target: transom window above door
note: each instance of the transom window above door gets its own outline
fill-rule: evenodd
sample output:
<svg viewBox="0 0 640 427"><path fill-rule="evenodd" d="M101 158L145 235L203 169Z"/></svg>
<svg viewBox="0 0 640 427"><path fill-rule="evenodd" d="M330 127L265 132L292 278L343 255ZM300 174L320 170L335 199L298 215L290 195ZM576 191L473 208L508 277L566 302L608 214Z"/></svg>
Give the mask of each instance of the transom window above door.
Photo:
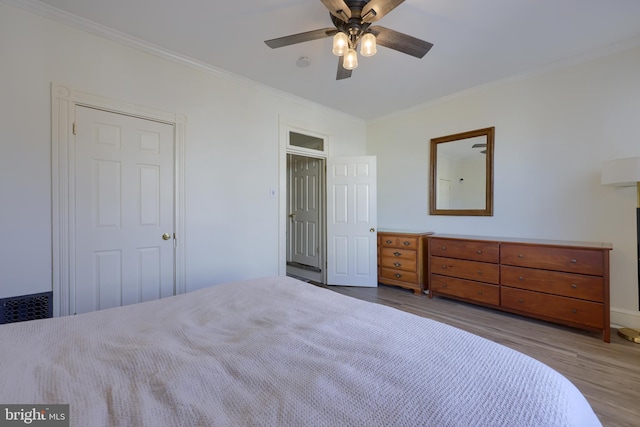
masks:
<svg viewBox="0 0 640 427"><path fill-rule="evenodd" d="M326 147L325 138L306 134L299 133L294 131L289 131L288 138L288 148L297 151L301 151L309 153L326 153Z"/></svg>

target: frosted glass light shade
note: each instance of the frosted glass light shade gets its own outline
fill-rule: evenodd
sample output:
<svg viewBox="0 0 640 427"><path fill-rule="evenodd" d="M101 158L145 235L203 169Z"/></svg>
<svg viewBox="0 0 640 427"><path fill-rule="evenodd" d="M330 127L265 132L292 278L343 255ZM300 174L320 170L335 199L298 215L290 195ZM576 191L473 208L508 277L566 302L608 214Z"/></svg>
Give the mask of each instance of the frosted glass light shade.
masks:
<svg viewBox="0 0 640 427"><path fill-rule="evenodd" d="M601 177L601 184L609 186L635 186L640 180L640 157L635 157L633 158L629 158L613 160L603 162Z"/></svg>
<svg viewBox="0 0 640 427"><path fill-rule="evenodd" d="M358 67L358 60L356 51L353 49L349 49L345 55L344 54L343 67L347 70L352 70Z"/></svg>
<svg viewBox="0 0 640 427"><path fill-rule="evenodd" d="M369 57L375 55L377 51L376 40L375 36L371 33L366 33L361 39L360 44L361 42L360 49L360 54L365 57Z"/></svg>
<svg viewBox="0 0 640 427"><path fill-rule="evenodd" d="M347 52L349 48L348 43L349 42L348 37L344 32L338 32L333 39L333 46L332 53L337 56L344 56Z"/></svg>

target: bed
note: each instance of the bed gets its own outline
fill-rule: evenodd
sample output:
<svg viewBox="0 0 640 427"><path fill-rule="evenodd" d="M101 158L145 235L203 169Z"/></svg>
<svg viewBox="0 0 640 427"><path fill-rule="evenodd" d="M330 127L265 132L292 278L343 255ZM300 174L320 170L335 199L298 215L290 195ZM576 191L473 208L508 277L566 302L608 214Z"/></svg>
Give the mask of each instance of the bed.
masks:
<svg viewBox="0 0 640 427"><path fill-rule="evenodd" d="M587 400L569 380L547 366L523 354L458 329L385 306L362 301L286 277L273 277L220 285L160 300L74 316L1 325L2 359L0 366L0 403L5 404L69 404L71 426L519 426L601 426Z"/></svg>

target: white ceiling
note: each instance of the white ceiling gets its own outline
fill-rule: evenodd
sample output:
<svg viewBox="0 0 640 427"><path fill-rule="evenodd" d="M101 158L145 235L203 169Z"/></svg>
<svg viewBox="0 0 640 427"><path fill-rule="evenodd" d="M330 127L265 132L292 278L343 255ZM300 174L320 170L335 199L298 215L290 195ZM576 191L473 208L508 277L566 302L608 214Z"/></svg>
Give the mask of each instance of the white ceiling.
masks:
<svg viewBox="0 0 640 427"><path fill-rule="evenodd" d="M331 39L327 38L272 50L264 44L264 40L332 26L329 13L320 0L40 0L45 4L108 27L160 48L361 118L369 120L494 81L588 58L624 48L640 45L640 0L408 0L375 23L433 43L434 47L424 58L418 59L381 46L373 58L360 58L360 65L349 80L336 81L337 59L331 52ZM313 63L307 68L296 68L296 60L302 56L309 57Z"/></svg>

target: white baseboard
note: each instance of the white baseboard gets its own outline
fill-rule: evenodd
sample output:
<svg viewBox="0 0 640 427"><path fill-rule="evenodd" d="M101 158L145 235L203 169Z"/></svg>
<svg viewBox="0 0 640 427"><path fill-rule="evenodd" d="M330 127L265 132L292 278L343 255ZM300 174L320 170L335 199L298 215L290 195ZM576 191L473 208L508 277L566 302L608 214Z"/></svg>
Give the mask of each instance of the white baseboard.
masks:
<svg viewBox="0 0 640 427"><path fill-rule="evenodd" d="M610 313L610 323L615 327L624 327L636 329L640 329L640 311L634 311L612 307Z"/></svg>

